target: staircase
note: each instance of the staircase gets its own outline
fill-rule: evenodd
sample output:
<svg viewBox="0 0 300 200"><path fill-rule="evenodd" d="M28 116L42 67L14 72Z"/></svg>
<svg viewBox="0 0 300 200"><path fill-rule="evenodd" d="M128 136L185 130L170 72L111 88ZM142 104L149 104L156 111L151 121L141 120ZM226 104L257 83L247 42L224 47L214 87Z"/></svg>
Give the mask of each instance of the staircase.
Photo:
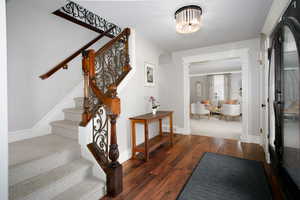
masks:
<svg viewBox="0 0 300 200"><path fill-rule="evenodd" d="M122 165L118 162L119 152L117 141L116 125L117 119L121 112L120 101L117 95L117 87L130 71L131 67L129 63L129 42L130 28L125 28L121 33L121 28L111 23L73 2L69 1L66 5L53 13L72 22L101 34L95 38L41 76L42 81L62 69L68 69L68 63L76 57L82 55L82 67L84 79L84 85L83 98L79 97L74 99L74 108L64 108L64 120L50 122L52 134L16 142L9 144L10 153L9 176L10 187L9 192L11 200L85 199L91 200L100 198L107 192L108 196L115 197L123 191L123 176ZM106 181L100 180L93 176L93 164L81 157L81 147L78 143L78 134L79 126L86 127L89 123L93 123L91 132L92 140L87 147L94 159L106 174ZM105 36L113 39L96 51L88 48Z"/></svg>
<svg viewBox="0 0 300 200"><path fill-rule="evenodd" d="M48 199L63 200L67 200L84 199L89 200L98 199L105 194L105 182L93 176L92 171L93 163L82 158L80 146L78 143L78 125L81 120L81 116L83 109L83 98L74 98L75 108L67 108L63 110L65 116L64 120L51 122L52 130L52 134L16 142L9 144L9 156L10 160L9 167L9 179L10 189L9 187L10 200L44 200Z"/></svg>

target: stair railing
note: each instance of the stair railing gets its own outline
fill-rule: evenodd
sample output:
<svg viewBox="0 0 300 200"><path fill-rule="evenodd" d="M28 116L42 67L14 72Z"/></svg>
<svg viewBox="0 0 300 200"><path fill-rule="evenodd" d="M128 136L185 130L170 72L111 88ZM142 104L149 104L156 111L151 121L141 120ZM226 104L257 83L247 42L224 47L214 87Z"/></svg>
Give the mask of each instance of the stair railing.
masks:
<svg viewBox="0 0 300 200"><path fill-rule="evenodd" d="M117 87L130 71L128 45L130 32L129 28L124 29L120 34L121 28L84 8L70 0L66 5L55 11L54 14L82 26L101 34L68 57L44 74L39 77L42 79L47 79L59 70L68 68L68 63L82 53L82 67L84 79L84 101L82 117L80 125L85 126L93 119L93 136L92 143L88 144L87 146L106 175L107 192L108 196L114 197L121 193L123 189L123 180L122 165L118 162L119 154L116 131L116 121L121 111L120 104L120 100L117 95ZM105 36L114 38L97 51L91 50L85 50Z"/></svg>
<svg viewBox="0 0 300 200"><path fill-rule="evenodd" d="M107 192L109 196L115 196L122 192L122 165L118 162L119 154L116 131L116 121L121 111L120 104L120 100L117 95L117 88L120 83L125 77L131 69L129 62L128 42L130 33L130 29L126 28L117 36L97 51L89 50L83 52L82 66L84 77L84 110L82 117L81 126L86 126L92 118L93 120L93 142L87 145L89 149L99 164L106 174L107 180Z"/></svg>
<svg viewBox="0 0 300 200"><path fill-rule="evenodd" d="M48 78L59 70L62 69L68 69L68 63L72 60L79 55L85 50L91 46L99 40L108 34L114 29L117 27L114 25L104 32L103 32L98 36L82 47L68 57L62 61L57 65L44 74L43 74L39 76L43 80Z"/></svg>

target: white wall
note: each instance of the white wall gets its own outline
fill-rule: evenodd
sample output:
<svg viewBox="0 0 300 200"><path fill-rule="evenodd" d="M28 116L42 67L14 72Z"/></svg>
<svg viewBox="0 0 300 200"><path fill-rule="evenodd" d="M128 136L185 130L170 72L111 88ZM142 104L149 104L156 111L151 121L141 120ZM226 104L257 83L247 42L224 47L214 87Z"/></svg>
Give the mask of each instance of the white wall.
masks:
<svg viewBox="0 0 300 200"><path fill-rule="evenodd" d="M6 14L5 1L0 1L0 135L1 133L0 142L0 156L1 160L0 165L0 200L8 200L8 130L7 107L7 57L6 34Z"/></svg>
<svg viewBox="0 0 300 200"><path fill-rule="evenodd" d="M132 77L119 94L119 98L121 99L121 114L117 121L117 131L119 148L121 155L127 154L127 156L132 155L130 154L131 148L131 131L130 122L128 118L149 112L151 112L151 106L148 99L151 96L157 97L160 102L159 95L159 88L161 84L162 77L160 77L160 72L161 68L159 65L159 55L162 54L162 50L158 48L150 41L145 38L138 32L136 32L135 37L135 64L133 63L134 68L131 73ZM156 83L154 87L144 87L144 63L146 62L151 63L155 65L155 69ZM137 125L137 144L144 142L144 130L142 125ZM158 128L157 123L152 123L149 128L150 132L149 133L151 137L158 134ZM132 60L132 54L131 57Z"/></svg>
<svg viewBox="0 0 300 200"><path fill-rule="evenodd" d="M259 39L253 39L231 43L224 44L201 48L182 51L172 53L172 62L167 64L162 64L161 66L162 72L161 77L163 77L161 82L160 91L161 102L162 108L167 109L174 110L175 112L174 121L176 126L182 128L186 128L184 124L184 94L183 87L184 89L183 78L183 69L182 58L188 56L198 55L210 53L219 52L235 49L248 48L250 57L250 78L249 82L250 88L249 95L252 99L249 99L249 105L251 106L249 116L251 120L249 134L254 135L259 135L259 95L258 66L257 57L259 50Z"/></svg>
<svg viewBox="0 0 300 200"><path fill-rule="evenodd" d="M13 131L25 129L30 129L68 93L81 81L82 77L81 60L80 56L71 62L68 70L61 70L48 79L44 80L39 79L39 75L43 74L98 35L97 33L75 24L50 13L67 3L63 0L46 1L48 0L29 0L25 1L11 0L7 3L8 60L8 107L9 131ZM108 39L101 41L102 45Z"/></svg>

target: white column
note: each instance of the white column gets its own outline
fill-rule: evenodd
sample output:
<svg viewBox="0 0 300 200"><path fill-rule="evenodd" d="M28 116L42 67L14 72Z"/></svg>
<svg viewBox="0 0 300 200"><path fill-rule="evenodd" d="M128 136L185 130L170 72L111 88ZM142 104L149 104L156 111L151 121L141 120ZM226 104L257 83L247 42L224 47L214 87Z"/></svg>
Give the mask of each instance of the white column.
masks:
<svg viewBox="0 0 300 200"><path fill-rule="evenodd" d="M0 3L0 156L1 160L0 165L0 200L8 200L8 129L7 106L8 108L7 101L7 57L6 34L6 9L5 2L7 1L2 0Z"/></svg>
<svg viewBox="0 0 300 200"><path fill-rule="evenodd" d="M183 108L184 114L184 132L185 134L189 134L191 133L190 126L189 106L190 102L190 86L189 71L190 63L187 63L183 62L183 67L184 85L184 96L183 94L184 102L184 110Z"/></svg>
<svg viewBox="0 0 300 200"><path fill-rule="evenodd" d="M248 49L244 49L246 50L240 50L240 54L239 56L241 60L242 66L242 115L243 113L242 120L243 121L242 128L242 133L241 137L242 141L247 142L249 138L248 139L249 131L249 125L251 122L250 116L249 114L250 110L249 109L249 105L251 105L251 100L250 96L251 94L249 88L250 82L250 78L249 59L249 53Z"/></svg>

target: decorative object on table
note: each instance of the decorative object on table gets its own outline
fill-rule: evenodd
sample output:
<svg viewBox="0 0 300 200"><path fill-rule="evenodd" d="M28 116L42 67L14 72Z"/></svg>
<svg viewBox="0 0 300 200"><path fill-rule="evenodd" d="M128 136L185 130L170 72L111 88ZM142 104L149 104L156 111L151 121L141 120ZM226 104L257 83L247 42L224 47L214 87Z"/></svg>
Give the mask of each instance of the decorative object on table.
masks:
<svg viewBox="0 0 300 200"><path fill-rule="evenodd" d="M218 106L208 105L207 108L210 112L210 115L220 115L220 110L221 110Z"/></svg>
<svg viewBox="0 0 300 200"><path fill-rule="evenodd" d="M155 85L154 69L154 65L149 63L145 63L144 69L145 73L144 71L145 75L145 86L150 87L154 87Z"/></svg>
<svg viewBox="0 0 300 200"><path fill-rule="evenodd" d="M149 97L149 102L151 102L152 110L152 114L155 115L160 105L159 105L157 100L152 96Z"/></svg>

